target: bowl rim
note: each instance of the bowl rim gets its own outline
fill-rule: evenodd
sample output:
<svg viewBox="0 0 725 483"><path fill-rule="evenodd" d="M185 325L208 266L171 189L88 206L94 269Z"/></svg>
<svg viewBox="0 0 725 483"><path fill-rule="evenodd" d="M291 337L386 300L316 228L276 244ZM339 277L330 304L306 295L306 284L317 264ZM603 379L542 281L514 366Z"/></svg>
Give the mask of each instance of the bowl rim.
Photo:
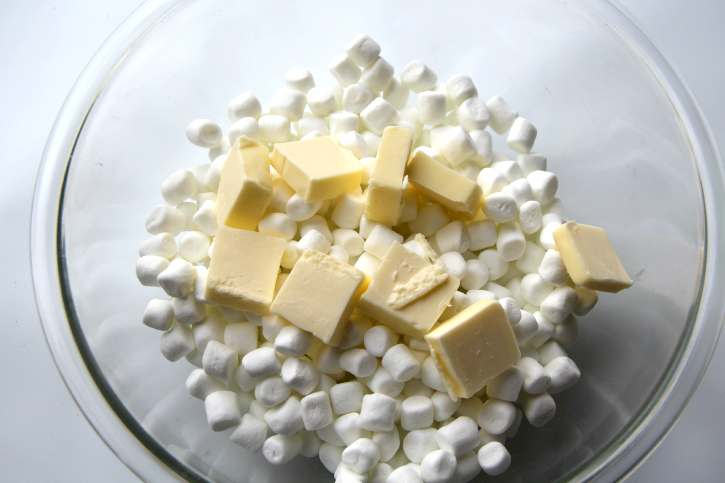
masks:
<svg viewBox="0 0 725 483"><path fill-rule="evenodd" d="M65 293L62 227L59 223L62 210L63 192L77 139L101 89L128 53L158 23L183 4L185 0L147 0L126 19L101 46L78 78L65 101L49 135L36 179L31 219L30 256L35 301L47 343L59 372L74 399L89 422L110 449L142 480L155 482L206 481L204 477L186 467L152 439L113 393L93 358L78 324L73 321L74 315L70 295ZM714 351L725 315L725 301L704 296L725 285L725 254L709 247L725 247L725 231L713 229L725 222L725 172L713 134L689 86L671 61L624 7L617 0L581 0L583 4L602 17L630 46L660 83L681 123L695 159L701 184L705 219L698 296L688 317L688 323L670 365L662 379L645 404L619 434L593 458L559 481L612 481L628 475L657 447L683 412L704 374Z"/></svg>

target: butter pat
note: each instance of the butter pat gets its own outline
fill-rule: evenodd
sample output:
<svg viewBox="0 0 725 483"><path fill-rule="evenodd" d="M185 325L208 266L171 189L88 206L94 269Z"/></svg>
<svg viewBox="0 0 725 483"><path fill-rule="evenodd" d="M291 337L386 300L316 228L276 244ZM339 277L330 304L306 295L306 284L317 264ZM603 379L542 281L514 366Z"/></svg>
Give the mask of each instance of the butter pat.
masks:
<svg viewBox="0 0 725 483"><path fill-rule="evenodd" d="M468 398L474 395L493 379L518 362L521 356L515 336L501 304L493 300L478 301L454 316L426 335L425 339L429 344L433 361L440 373L442 381L452 399Z"/></svg>
<svg viewBox="0 0 725 483"><path fill-rule="evenodd" d="M269 167L269 152L266 147L242 135L235 143L229 153L222 169L216 205L217 220L218 224L245 230L255 230L272 198L272 180Z"/></svg>
<svg viewBox="0 0 725 483"><path fill-rule="evenodd" d="M410 183L423 195L431 200L439 203L458 216L464 219L474 218L482 204L482 189L476 182L448 168L437 162L420 149L409 162L407 172Z"/></svg>
<svg viewBox="0 0 725 483"><path fill-rule="evenodd" d="M592 290L615 293L630 287L633 283L623 267L604 230L593 226L578 224L572 220L553 230L553 237L564 264L573 282L579 286Z"/></svg>
<svg viewBox="0 0 725 483"><path fill-rule="evenodd" d="M459 279L449 274L440 281L442 268L437 268L421 256L404 247L395 241L386 254L371 281L370 285L358 303L358 311L382 322L397 332L419 338L426 334L435 323L446 308L460 284ZM416 281L421 281L420 287L416 287Z"/></svg>
<svg viewBox="0 0 725 483"><path fill-rule="evenodd" d="M335 198L343 194L351 192L359 188L364 169L362 165L351 152L340 147L336 141L328 135L322 137L293 142L275 144L271 159L271 163L274 168L305 202L315 202Z"/></svg>
<svg viewBox="0 0 725 483"><path fill-rule="evenodd" d="M211 302L260 315L267 314L274 295L274 290L281 259L287 243L284 239L261 234L257 232L232 228L220 224L214 242L214 251L208 271L207 282L204 297Z"/></svg>
<svg viewBox="0 0 725 483"><path fill-rule="evenodd" d="M346 325L358 300L369 284L369 279L359 270L319 251L307 249L302 254L279 291L270 309L271 313L281 316L304 331L308 331L327 344L335 346L339 344Z"/></svg>
<svg viewBox="0 0 725 483"><path fill-rule="evenodd" d="M413 141L413 131L401 127L390 126L384 130L378 151L374 168L370 176L367 193L367 201L365 215L368 220L389 225L397 225L402 211L402 185L406 166L408 162Z"/></svg>

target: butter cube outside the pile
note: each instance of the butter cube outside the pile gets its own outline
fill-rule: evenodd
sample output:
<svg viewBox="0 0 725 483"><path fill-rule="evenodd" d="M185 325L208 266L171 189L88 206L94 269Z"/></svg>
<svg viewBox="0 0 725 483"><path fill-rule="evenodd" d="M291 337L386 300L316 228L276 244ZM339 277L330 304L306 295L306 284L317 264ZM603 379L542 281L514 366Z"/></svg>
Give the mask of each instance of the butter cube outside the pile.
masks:
<svg viewBox="0 0 725 483"><path fill-rule="evenodd" d="M351 152L342 148L330 135L306 140L275 144L271 157L271 163L274 168L305 202L315 202L334 198L353 191L359 188L364 169L362 165Z"/></svg>
<svg viewBox="0 0 725 483"><path fill-rule="evenodd" d="M272 180L269 167L269 152L266 147L244 136L240 136L232 147L223 166L220 181L216 209L218 224L245 230L255 230L272 198Z"/></svg>
<svg viewBox="0 0 725 483"><path fill-rule="evenodd" d="M553 233L554 241L572 281L579 286L592 290L615 293L630 287L633 283L621 263L604 230L600 228L570 221L555 229Z"/></svg>
<svg viewBox="0 0 725 483"><path fill-rule="evenodd" d="M425 339L430 346L432 358L451 397L470 398L492 380L519 361L521 355L515 336L501 304L493 300L483 300L475 303L446 321L426 335Z"/></svg>
<svg viewBox="0 0 725 483"><path fill-rule="evenodd" d="M444 166L431 158L428 154L419 150L410 161L407 168L407 173L409 181L421 194L432 201L439 203L456 215L464 219L469 219L475 216L481 206L483 199L481 187L474 181Z"/></svg>
<svg viewBox="0 0 725 483"><path fill-rule="evenodd" d="M459 279L449 274L444 281L399 309L393 307L394 303L391 297L396 289L404 288L410 282L417 283L416 275L432 266L427 260L395 241L386 254L372 279L367 291L362 296L358 304L358 311L382 322L396 332L420 338L428 332L446 308L460 284Z"/></svg>
<svg viewBox="0 0 725 483"><path fill-rule="evenodd" d="M208 272L207 283L204 297L213 303L259 314L268 314L274 294L275 285L282 256L287 243L284 239L265 235L257 232L232 228L220 224L214 243L214 249Z"/></svg>
<svg viewBox="0 0 725 483"><path fill-rule="evenodd" d="M335 346L339 343L347 322L351 315L360 296L368 286L369 280L363 272L332 257L312 249L307 249L302 254L277 294L270 308L271 313L282 317L303 330L310 332L327 344Z"/></svg>
<svg viewBox="0 0 725 483"><path fill-rule="evenodd" d="M409 159L413 140L413 130L391 126L384 130L376 158L376 162L371 174L368 186L365 216L368 220L383 224L396 225L400 218L402 206L401 204L405 169Z"/></svg>

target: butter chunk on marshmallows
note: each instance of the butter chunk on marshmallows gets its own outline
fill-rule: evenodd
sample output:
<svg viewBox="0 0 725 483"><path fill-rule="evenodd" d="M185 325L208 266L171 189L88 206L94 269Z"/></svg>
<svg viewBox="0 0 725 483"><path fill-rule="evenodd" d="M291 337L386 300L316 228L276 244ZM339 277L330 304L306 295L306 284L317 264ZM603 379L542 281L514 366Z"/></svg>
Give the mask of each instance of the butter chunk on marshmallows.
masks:
<svg viewBox="0 0 725 483"><path fill-rule="evenodd" d="M330 135L293 142L275 144L271 157L271 164L280 175L306 203L328 200L353 191L359 188L364 170L363 166L351 152L342 148Z"/></svg>
<svg viewBox="0 0 725 483"><path fill-rule="evenodd" d="M260 315L269 313L269 309L272 302L279 267L287 242L283 239L251 231L238 229L220 225L214 243L214 253L209 267L204 297L211 302Z"/></svg>
<svg viewBox="0 0 725 483"><path fill-rule="evenodd" d="M279 291L270 308L271 313L281 316L304 331L308 331L327 344L337 346L340 342L347 322L358 300L369 284L369 280L363 272L332 257L308 248L302 254Z"/></svg>
<svg viewBox="0 0 725 483"><path fill-rule="evenodd" d="M432 359L440 374L443 383L452 399L461 398L470 398L496 377L519 361L521 354L513 331L502 306L496 300L484 300L475 303L459 313L426 335L425 339L430 346Z"/></svg>

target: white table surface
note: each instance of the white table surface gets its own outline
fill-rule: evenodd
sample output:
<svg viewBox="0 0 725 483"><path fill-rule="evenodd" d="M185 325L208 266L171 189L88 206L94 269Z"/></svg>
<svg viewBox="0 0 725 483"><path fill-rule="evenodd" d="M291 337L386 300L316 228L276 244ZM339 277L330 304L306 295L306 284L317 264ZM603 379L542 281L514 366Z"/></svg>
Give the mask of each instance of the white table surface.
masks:
<svg viewBox="0 0 725 483"><path fill-rule="evenodd" d="M49 352L33 302L29 257L29 223L34 182L45 140L68 91L92 55L113 30L131 13L140 0L8 0L0 3L0 111L4 120L0 122L0 149L3 174L0 178L1 218L0 252L6 254L0 293L1 309L0 367L5 367L0 378L0 480L17 482L80 482L139 483L139 479L108 449L83 416L60 378ZM691 86L710 123L720 146L725 146L725 2L714 0L626 0L622 1L680 69ZM629 482L725 482L725 416L720 412L725 405L725 343L720 343L705 377L681 419L652 455L625 481Z"/></svg>

